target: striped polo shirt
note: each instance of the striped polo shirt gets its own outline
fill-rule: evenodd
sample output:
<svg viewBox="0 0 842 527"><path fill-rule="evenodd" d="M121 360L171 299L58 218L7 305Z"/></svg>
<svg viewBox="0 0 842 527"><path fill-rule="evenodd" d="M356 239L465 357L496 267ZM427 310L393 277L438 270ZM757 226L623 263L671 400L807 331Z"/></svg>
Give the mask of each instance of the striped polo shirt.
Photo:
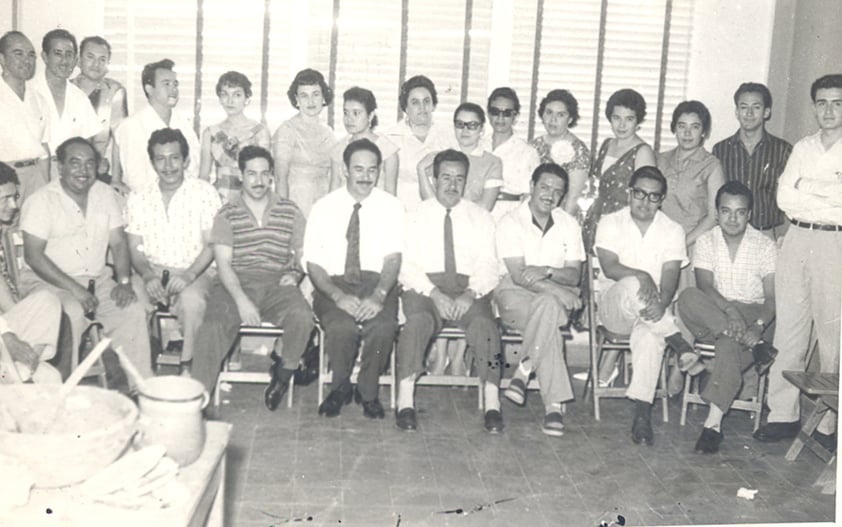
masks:
<svg viewBox="0 0 842 527"><path fill-rule="evenodd" d="M233 247L232 268L235 272L260 273L279 275L292 270L300 270L294 255L301 253L305 224L304 216L294 202L270 193L269 201L259 225L251 210L238 198L224 205L217 213L211 234L211 243Z"/></svg>

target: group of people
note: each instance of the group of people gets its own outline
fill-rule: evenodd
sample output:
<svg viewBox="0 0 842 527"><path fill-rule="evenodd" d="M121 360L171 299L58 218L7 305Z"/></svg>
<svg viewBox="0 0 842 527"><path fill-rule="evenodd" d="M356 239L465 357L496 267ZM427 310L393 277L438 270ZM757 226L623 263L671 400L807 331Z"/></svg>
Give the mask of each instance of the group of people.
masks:
<svg viewBox="0 0 842 527"><path fill-rule="evenodd" d="M675 353L675 378L713 370L701 396L711 405L696 450L716 453L723 438L722 418L738 395L748 366L769 372L769 422L754 435L763 442L793 437L799 429L798 391L782 378L782 370L802 369L813 331L823 371L838 371L842 233L842 75L827 75L815 81L810 93L819 131L792 146L764 130L772 109L772 96L763 84L745 83L733 94L739 131L705 151L712 116L701 101L683 101L672 114L676 148L658 154L636 134L647 113L644 98L632 89L620 89L608 99L605 112L612 131L594 157L571 131L580 116L577 100L567 89L551 90L536 109L546 132L527 143L514 132L521 108L517 94L508 86L492 90L485 107L465 101L454 111L451 128L433 118L438 99L434 82L420 74L402 84L398 100L405 119L379 130L374 93L358 86L344 92L343 121L348 136L340 140L319 118L334 93L318 70L298 72L287 93L298 113L270 134L265 125L244 116L252 94L249 78L233 70L222 75L215 89L227 118L196 135L190 117L178 112L178 76L168 58L144 66L140 81L149 104L129 115L124 87L106 76L111 45L99 36L81 41L60 28L42 38L43 75L35 80L35 48L26 36L13 30L0 37L0 105L10 124L0 130L0 271L0 304L4 376L53 381L61 377L45 362L57 354L60 319L67 318L71 358L77 352L88 316L95 316L144 376L152 375L148 327L153 305L167 305L178 318L183 336L182 369L211 389L241 325L275 324L285 331L274 347L264 404L272 411L280 404L318 322L333 375L332 389L317 411L333 418L354 398L368 418L384 418L377 381L395 349L398 385L397 428L416 430L415 385L431 352L450 354L435 338L447 324L461 328L484 394L484 429L495 434L503 430L499 387L503 362L499 331L510 328L523 334L522 356L503 395L517 405L525 404L529 379L536 375L545 408L542 431L551 436L563 435L562 403L574 399L560 331L587 301L596 301L597 321L607 332L630 337L633 374L626 396L633 402L632 441L652 445L651 408L666 348ZM593 382L608 385L617 377L617 355L605 353ZM602 271L594 291L583 278L582 263L593 253ZM716 360L705 365L689 343L694 339L715 344ZM828 417L818 429L818 440L835 442L835 419ZM361 366L355 388L349 381L358 353ZM70 80L78 61L82 73Z"/></svg>

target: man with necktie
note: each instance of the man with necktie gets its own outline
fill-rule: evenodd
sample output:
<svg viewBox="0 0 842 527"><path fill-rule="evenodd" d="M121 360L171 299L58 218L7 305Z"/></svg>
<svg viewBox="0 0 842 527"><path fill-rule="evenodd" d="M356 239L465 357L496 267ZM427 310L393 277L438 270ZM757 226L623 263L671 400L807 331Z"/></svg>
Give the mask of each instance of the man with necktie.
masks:
<svg viewBox="0 0 842 527"><path fill-rule="evenodd" d="M408 216L400 281L404 289L402 300L406 322L398 341L397 362L399 385L396 423L399 429L407 431L416 430L417 424L414 403L414 383L423 371L423 361L431 340L445 324L457 326L465 331L468 349L473 351L485 399L485 429L491 433L500 433L503 428L499 399L500 361L500 339L491 304L491 294L499 279L495 245L494 224L490 213L477 204L462 199L470 161L464 153L449 149L436 155L432 164L436 194L434 199L426 200Z"/></svg>
<svg viewBox="0 0 842 527"><path fill-rule="evenodd" d="M363 406L364 416L371 418L383 418L385 414L378 397L378 377L386 366L397 331L398 292L395 286L400 268L403 239L403 207L398 199L375 187L379 176L382 156L377 146L366 138L349 143L343 154L347 185L332 192L313 204L305 232L303 251L303 260L315 290L313 294L313 309L325 333L325 348L333 373L333 389L319 408L319 414L328 417L339 416L342 406L350 403L352 396ZM356 393L351 388L350 377L361 340L363 344Z"/></svg>

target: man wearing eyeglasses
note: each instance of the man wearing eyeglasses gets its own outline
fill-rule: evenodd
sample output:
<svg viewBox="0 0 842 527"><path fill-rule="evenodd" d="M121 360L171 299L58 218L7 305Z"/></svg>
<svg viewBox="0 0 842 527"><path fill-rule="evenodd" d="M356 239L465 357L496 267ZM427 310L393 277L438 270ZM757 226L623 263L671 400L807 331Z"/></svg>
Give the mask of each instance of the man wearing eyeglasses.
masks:
<svg viewBox="0 0 842 527"><path fill-rule="evenodd" d="M604 277L598 312L600 322L609 332L629 336L634 374L625 395L635 403L632 436L633 443L654 444L650 415L665 347L668 343L680 356L679 364L683 371L699 365L690 345L682 338L674 316L668 311L677 287L680 268L688 263L683 228L659 210L667 191L666 179L656 167L641 167L633 173L629 186L629 206L603 217L598 225L595 246Z"/></svg>

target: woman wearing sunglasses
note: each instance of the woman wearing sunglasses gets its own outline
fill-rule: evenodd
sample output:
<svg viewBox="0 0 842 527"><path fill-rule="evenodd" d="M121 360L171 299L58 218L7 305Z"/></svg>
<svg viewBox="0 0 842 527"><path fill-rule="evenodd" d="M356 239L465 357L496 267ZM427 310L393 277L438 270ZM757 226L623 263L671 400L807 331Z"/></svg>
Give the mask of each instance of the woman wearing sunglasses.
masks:
<svg viewBox="0 0 842 527"><path fill-rule="evenodd" d="M537 113L544 126L546 133L533 139L531 144L539 154L541 163L555 163L563 167L569 176L569 187L562 204L563 209L574 216L578 213L577 199L582 193L590 168L590 154L586 145L568 129L576 126L579 116L577 99L567 90L556 89L551 91L541 100Z"/></svg>

